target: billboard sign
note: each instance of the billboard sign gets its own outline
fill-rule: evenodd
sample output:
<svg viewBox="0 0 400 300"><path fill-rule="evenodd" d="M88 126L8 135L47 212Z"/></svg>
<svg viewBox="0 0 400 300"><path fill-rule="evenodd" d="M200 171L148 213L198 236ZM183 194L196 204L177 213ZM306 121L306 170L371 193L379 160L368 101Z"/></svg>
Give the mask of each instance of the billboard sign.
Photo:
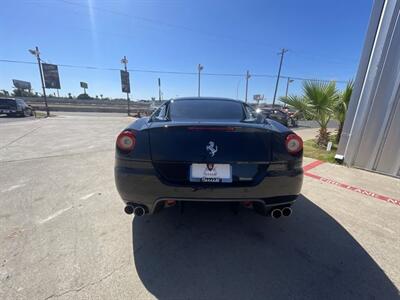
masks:
<svg viewBox="0 0 400 300"><path fill-rule="evenodd" d="M129 73L130 72L121 70L120 72L121 78L121 84L122 92L129 93L130 93L130 86Z"/></svg>
<svg viewBox="0 0 400 300"><path fill-rule="evenodd" d="M50 64L42 63L42 67L45 84L45 88L54 89L60 89L60 82L58 70L58 66L53 64Z"/></svg>
<svg viewBox="0 0 400 300"><path fill-rule="evenodd" d="M88 88L88 84L85 82L80 82L80 87L86 89Z"/></svg>
<svg viewBox="0 0 400 300"><path fill-rule="evenodd" d="M258 101L260 101L264 99L264 95L258 94L257 94L253 96L253 100Z"/></svg>
<svg viewBox="0 0 400 300"><path fill-rule="evenodd" d="M13 83L14 87L15 87L19 89L25 89L30 90L31 88L31 83L26 81L19 80L13 79Z"/></svg>

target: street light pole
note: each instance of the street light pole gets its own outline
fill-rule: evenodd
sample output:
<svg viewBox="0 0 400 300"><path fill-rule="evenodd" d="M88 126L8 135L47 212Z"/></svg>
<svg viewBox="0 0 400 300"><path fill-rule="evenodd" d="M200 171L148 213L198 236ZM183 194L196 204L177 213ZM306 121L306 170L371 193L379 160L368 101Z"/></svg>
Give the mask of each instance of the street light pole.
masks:
<svg viewBox="0 0 400 300"><path fill-rule="evenodd" d="M289 85L291 83L295 80L291 79L290 78L289 76L287 79L286 92L285 93L285 97L286 99L288 95Z"/></svg>
<svg viewBox="0 0 400 300"><path fill-rule="evenodd" d="M247 103L248 91L248 81L251 76L249 73L249 72L247 69L246 76L246 81L245 96L245 103Z"/></svg>
<svg viewBox="0 0 400 300"><path fill-rule="evenodd" d="M277 78L274 94L272 107L274 107L276 98L277 91L279 83L280 76L282 64L283 62L284 55L288 50L283 48L278 54L280 54L281 55L279 68Z"/></svg>
<svg viewBox="0 0 400 300"><path fill-rule="evenodd" d="M40 53L38 48L36 45L35 50L29 49L29 52L37 58L40 75L42 87L44 100L45 104L47 117L51 116L50 115L50 114L48 106L46 94L44 81L41 62L40 55Z"/></svg>
<svg viewBox="0 0 400 300"><path fill-rule="evenodd" d="M127 113L129 117L130 115L130 103L129 94L128 92L126 93L127 97ZM121 58L121 62L124 66L124 69L126 73L127 71L127 65L128 61L125 55L122 60Z"/></svg>
<svg viewBox="0 0 400 300"><path fill-rule="evenodd" d="M200 64L198 64L198 97L200 97L200 76L202 69L203 71L203 66Z"/></svg>

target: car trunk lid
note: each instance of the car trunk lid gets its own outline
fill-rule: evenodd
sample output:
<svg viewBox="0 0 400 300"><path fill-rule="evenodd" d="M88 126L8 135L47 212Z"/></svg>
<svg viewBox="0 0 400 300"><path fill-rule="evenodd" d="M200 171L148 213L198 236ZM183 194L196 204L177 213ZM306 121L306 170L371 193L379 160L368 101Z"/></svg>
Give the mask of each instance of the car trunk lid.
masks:
<svg viewBox="0 0 400 300"><path fill-rule="evenodd" d="M149 131L152 161L165 161L186 162L209 163L250 162L269 162L271 159L271 137L268 131L252 124L238 122L227 124L221 124L208 122L199 124L193 123L170 124L167 122L162 123L153 123Z"/></svg>
<svg viewBox="0 0 400 300"><path fill-rule="evenodd" d="M238 122L222 124L208 122L194 123L165 123L153 123L149 131L151 154L154 166L164 183L183 185L197 185L190 178L190 171L192 164L230 164L232 172L232 180L228 183L216 183L216 185L244 186L255 184L263 178L272 155L271 142L271 136L268 130L249 124ZM206 185L215 185L213 182ZM205 183L198 183L199 186Z"/></svg>

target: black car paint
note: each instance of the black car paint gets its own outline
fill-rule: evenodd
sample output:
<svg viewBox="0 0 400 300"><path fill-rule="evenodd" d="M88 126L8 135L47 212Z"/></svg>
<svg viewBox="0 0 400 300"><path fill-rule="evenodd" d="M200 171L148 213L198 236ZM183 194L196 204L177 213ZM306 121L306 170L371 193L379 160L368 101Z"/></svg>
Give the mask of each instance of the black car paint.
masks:
<svg viewBox="0 0 400 300"><path fill-rule="evenodd" d="M116 148L115 178L117 188L125 203L145 205L149 212L154 212L157 204L164 199L207 201L211 200L220 201L241 201L250 199L272 205L292 202L300 192L303 178L302 164L302 151L294 155L288 153L285 146L285 139L292 131L275 121L262 118L252 122L195 122L187 120L176 122L172 120L155 120L154 116L142 118L129 125L126 129L132 131L136 138L136 147L129 153L125 153ZM195 163L228 163L232 164L233 178L233 183L197 183L188 181L190 164ZM215 157L207 156L205 149L208 142L214 138L222 147ZM220 131L215 128L235 128L231 131ZM244 133L240 139L236 138L242 132ZM245 143L250 141L250 145Z"/></svg>

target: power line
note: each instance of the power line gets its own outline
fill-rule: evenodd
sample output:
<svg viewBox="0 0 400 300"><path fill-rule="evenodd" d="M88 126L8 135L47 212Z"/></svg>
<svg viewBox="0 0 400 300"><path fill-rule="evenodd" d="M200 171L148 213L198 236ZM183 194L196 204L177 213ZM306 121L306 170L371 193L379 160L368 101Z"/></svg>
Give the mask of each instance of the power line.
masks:
<svg viewBox="0 0 400 300"><path fill-rule="evenodd" d="M167 27L171 28L185 31L192 32L217 39L222 39L220 38L231 40L236 42L240 41L248 43L254 43L254 40L245 39L234 36L223 34L208 32L201 30L192 28L187 26L174 24L160 20L157 20L140 16L103 8L91 5L91 6L77 2L73 2L65 0L60 0L60 1L69 5L77 6L98 11L101 12L120 16L128 18L130 20L134 19L153 24L163 27ZM263 41L257 40L257 44L260 45L260 44L271 49L276 49L277 47L272 44L266 43Z"/></svg>
<svg viewBox="0 0 400 300"><path fill-rule="evenodd" d="M128 69L128 71L142 73L166 74L177 75L198 75L198 72L173 71L162 70L142 69ZM94 70L107 71L120 71L120 68L112 68L93 66L82 65L62 64L58 64L59 67L71 68L82 69ZM303 80L326 82L334 81L338 83L348 83L344 80L336 80L322 79L301 77L281 75L280 78L286 78L290 77L292 79L304 81ZM201 74L205 76L235 77L241 77L245 78L246 74L238 73L212 73L202 72ZM7 63L27 64L32 65L36 65L35 62L16 60L0 59L0 62ZM251 74L252 77L271 78L277 78L277 75L269 74Z"/></svg>
<svg viewBox="0 0 400 300"><path fill-rule="evenodd" d="M62 2L69 5L81 7L83 8L96 10L100 12L107 13L124 17L129 18L129 20L134 19L164 27L168 27L170 28L192 32L206 36L221 39L221 38L231 40L236 42L240 41L252 44L257 41L257 45L260 45L272 49L278 48L273 44L267 43L258 39L256 41L254 40L239 38L237 36L229 35L224 34L207 32L202 30L192 28L184 25L180 25L167 22L161 20L157 20L140 16L103 8L91 5L91 6L81 3L77 2L73 2L65 0L59 0ZM354 58L343 58L339 60L323 57L319 55L312 54L307 51L302 50L298 49L294 49L290 48L290 51L312 60L319 59L324 61L324 63L335 65L344 65L350 63L357 63L358 60ZM122 34L112 33L110 32L105 34L118 35ZM123 36L129 35L126 32ZM83 29L86 31L91 31L89 30ZM81 29L75 28L79 30L83 30Z"/></svg>

